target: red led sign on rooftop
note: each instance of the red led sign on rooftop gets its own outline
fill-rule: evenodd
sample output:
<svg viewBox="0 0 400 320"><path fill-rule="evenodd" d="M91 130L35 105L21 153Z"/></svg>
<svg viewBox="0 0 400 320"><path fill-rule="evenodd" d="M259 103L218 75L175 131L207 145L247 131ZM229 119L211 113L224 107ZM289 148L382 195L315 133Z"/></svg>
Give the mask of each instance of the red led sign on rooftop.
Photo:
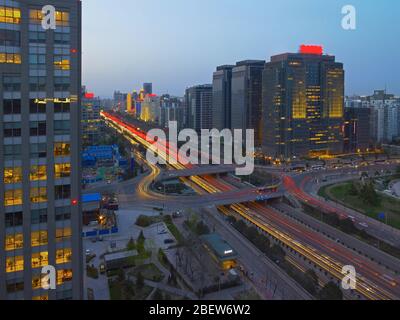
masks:
<svg viewBox="0 0 400 320"><path fill-rule="evenodd" d="M300 48L300 53L303 54L307 54L322 55L323 53L323 48L322 46L312 45L301 45Z"/></svg>
<svg viewBox="0 0 400 320"><path fill-rule="evenodd" d="M88 99L93 99L94 97L94 93L87 92L86 94L85 92L85 98Z"/></svg>

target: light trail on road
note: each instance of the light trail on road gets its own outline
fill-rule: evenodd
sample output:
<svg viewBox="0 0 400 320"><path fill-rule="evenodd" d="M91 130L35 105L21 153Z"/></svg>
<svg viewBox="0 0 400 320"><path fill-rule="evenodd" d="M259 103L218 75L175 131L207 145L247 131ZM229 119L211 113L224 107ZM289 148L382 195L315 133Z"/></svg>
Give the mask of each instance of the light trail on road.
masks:
<svg viewBox="0 0 400 320"><path fill-rule="evenodd" d="M326 271L339 281L343 279L342 269L343 265L353 265L363 272L357 275L357 292L368 299L375 300L395 300L400 296L397 284L394 286L383 278L383 274L371 263L347 249L338 245L319 234L304 227L280 215L273 210L265 207L255 202L249 202L248 207L243 204L233 204L230 208L277 240L281 241L284 245L305 257L321 269ZM122 135L125 129L136 137L137 141L150 150L154 150L154 141L148 139L145 134L117 117L103 112L102 116L120 128ZM211 176L200 177L195 176L188 179L210 193L220 193L226 191L231 191L236 188ZM168 143L157 140L159 156L168 159L172 157L179 158L177 152L168 148ZM186 169L190 166L183 165L178 162L169 165L175 169ZM286 179L284 183L292 187L292 190L296 190L291 181ZM219 208L223 212L223 207ZM314 199L306 199L311 201Z"/></svg>

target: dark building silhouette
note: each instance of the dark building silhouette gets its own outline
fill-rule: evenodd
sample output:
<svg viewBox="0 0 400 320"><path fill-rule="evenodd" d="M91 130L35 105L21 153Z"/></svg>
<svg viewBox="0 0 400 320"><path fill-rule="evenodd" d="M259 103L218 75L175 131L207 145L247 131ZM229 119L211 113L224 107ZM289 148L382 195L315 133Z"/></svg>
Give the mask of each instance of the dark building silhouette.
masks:
<svg viewBox="0 0 400 320"><path fill-rule="evenodd" d="M371 114L372 108L367 108L350 107L345 109L345 114L344 137L344 153L350 153L365 152L370 147L371 139L370 132Z"/></svg>
<svg viewBox="0 0 400 320"><path fill-rule="evenodd" d="M202 129L212 129L212 84L206 84L204 85L199 85L191 87L186 89L184 101L185 105L185 111L186 125L187 127L196 130L199 134Z"/></svg>
<svg viewBox="0 0 400 320"><path fill-rule="evenodd" d="M144 83L143 86L144 95L154 94L153 93L153 88L152 83Z"/></svg>
<svg viewBox="0 0 400 320"><path fill-rule="evenodd" d="M212 112L213 128L220 130L227 129L231 129L231 103L232 93L231 89L232 77L232 69L236 66L232 65L225 65L217 67L217 69L213 75L213 87L212 108Z"/></svg>
<svg viewBox="0 0 400 320"><path fill-rule="evenodd" d="M231 129L242 129L244 134L246 129L254 129L255 133L255 146L261 146L262 120L262 73L266 62L262 60L246 60L237 63L235 67L232 70L232 82L231 89L232 93L231 100Z"/></svg>

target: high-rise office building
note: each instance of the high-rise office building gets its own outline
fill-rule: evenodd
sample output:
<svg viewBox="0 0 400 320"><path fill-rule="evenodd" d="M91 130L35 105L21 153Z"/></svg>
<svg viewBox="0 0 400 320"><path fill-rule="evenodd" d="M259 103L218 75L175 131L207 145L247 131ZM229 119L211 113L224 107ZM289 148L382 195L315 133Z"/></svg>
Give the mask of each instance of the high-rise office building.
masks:
<svg viewBox="0 0 400 320"><path fill-rule="evenodd" d="M127 99L127 95L126 93L122 93L119 91L115 91L113 97L114 107L120 111L126 110Z"/></svg>
<svg viewBox="0 0 400 320"><path fill-rule="evenodd" d="M335 61L335 57L323 54L322 47L314 46L302 46L299 53L289 53L273 56L270 62L266 64L263 76L263 150L268 156L287 159L295 157L337 154L343 151L344 96L344 75L343 64Z"/></svg>
<svg viewBox="0 0 400 320"><path fill-rule="evenodd" d="M90 92L84 92L82 95L81 107L82 115L81 119L82 123L82 142L84 146L92 145L96 145L100 142L103 123L101 119L100 113L102 108L100 98L94 96L94 94Z"/></svg>
<svg viewBox="0 0 400 320"><path fill-rule="evenodd" d="M153 90L152 83L144 83L143 86L144 95L146 96L147 95L153 94Z"/></svg>
<svg viewBox="0 0 400 320"><path fill-rule="evenodd" d="M231 103L232 93L231 89L232 77L232 69L236 66L230 65L225 65L217 67L217 69L213 75L213 87L212 108L212 112L213 128L220 130L227 129L231 129Z"/></svg>
<svg viewBox="0 0 400 320"><path fill-rule="evenodd" d="M81 196L80 147L81 47L81 2L65 0L2 0L0 4L0 35L0 52L0 149L0 174L2 181L0 185L0 299L44 300L49 299L82 299L83 293L81 225ZM42 283L42 267L53 266L56 271L57 286L55 290L46 290ZM42 9L46 5L55 6L56 29L45 30L42 25L43 16Z"/></svg>
<svg viewBox="0 0 400 320"><path fill-rule="evenodd" d="M231 129L242 129L244 134L246 129L254 129L255 137L255 144L257 147L261 147L262 113L262 73L266 62L262 60L245 60L237 63L235 67L232 70L231 99Z"/></svg>
<svg viewBox="0 0 400 320"><path fill-rule="evenodd" d="M191 87L186 89L185 97L184 101L185 105L185 113L186 121L185 125L189 128L193 129L200 133L201 129L212 129L212 84L206 84L204 85L199 85Z"/></svg>
<svg viewBox="0 0 400 320"><path fill-rule="evenodd" d="M344 137L344 152L349 153L366 152L370 148L371 140L370 132L371 132L370 124L371 120L371 108L357 107L350 107L345 109L345 114Z"/></svg>

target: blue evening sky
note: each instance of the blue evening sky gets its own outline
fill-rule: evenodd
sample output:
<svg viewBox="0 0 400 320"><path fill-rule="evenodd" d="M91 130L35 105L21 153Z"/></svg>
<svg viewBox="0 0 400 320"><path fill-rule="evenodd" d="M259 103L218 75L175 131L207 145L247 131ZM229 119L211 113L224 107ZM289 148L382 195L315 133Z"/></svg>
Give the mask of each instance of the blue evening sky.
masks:
<svg viewBox="0 0 400 320"><path fill-rule="evenodd" d="M168 93L182 96L186 87L197 84L211 83L212 73L217 65L234 63L246 59L269 59L271 55L287 52L296 52L300 44L323 44L326 53L336 55L338 61L343 62L346 70L346 94L370 94L372 90L386 87L389 91L400 95L400 0L188 0L83 0L83 83L101 97L111 97L114 89L129 91L140 88L142 82L152 82L155 93ZM341 28L341 8L349 3L357 8L357 30L346 31Z"/></svg>

